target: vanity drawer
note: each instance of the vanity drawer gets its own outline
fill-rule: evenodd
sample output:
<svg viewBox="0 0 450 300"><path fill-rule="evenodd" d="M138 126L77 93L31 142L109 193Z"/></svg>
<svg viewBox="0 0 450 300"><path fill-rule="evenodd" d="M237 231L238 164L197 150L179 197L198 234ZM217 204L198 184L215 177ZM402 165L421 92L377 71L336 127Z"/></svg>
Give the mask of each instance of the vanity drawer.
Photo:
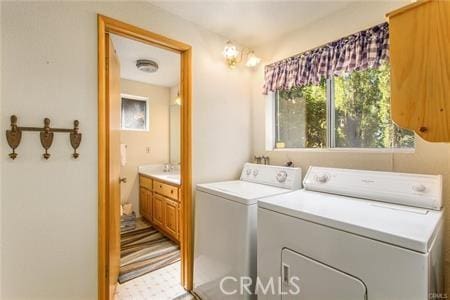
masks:
<svg viewBox="0 0 450 300"><path fill-rule="evenodd" d="M139 181L140 187L143 187L151 191L153 188L153 180L150 178L146 177L142 175L139 176Z"/></svg>
<svg viewBox="0 0 450 300"><path fill-rule="evenodd" d="M178 200L178 187L172 186L155 180L153 183L153 190L158 193L165 196L175 200Z"/></svg>

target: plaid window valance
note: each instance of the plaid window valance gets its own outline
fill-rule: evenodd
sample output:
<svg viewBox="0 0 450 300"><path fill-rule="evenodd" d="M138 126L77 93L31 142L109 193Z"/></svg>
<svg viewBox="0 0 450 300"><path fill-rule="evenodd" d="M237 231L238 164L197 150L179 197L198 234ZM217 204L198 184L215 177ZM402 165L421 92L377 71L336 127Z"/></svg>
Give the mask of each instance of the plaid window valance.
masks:
<svg viewBox="0 0 450 300"><path fill-rule="evenodd" d="M264 94L280 90L287 90L296 87L319 83L322 78L329 78L335 75L339 75L378 66L389 58L389 32L388 23L384 23L357 33L314 49L266 66L265 67L265 82L263 90Z"/></svg>

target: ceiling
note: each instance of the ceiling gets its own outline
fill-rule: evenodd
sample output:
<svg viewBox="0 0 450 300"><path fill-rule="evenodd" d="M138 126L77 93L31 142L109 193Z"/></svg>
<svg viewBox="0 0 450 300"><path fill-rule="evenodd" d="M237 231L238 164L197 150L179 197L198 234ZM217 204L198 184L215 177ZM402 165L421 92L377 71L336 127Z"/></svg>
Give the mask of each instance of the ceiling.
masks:
<svg viewBox="0 0 450 300"><path fill-rule="evenodd" d="M155 47L139 42L112 34L111 37L112 40L120 61L120 72L121 78L147 83L161 86L170 87L177 85L180 79L180 55L176 53ZM146 73L141 71L136 68L136 59L147 59L154 60L159 66L158 72L153 73Z"/></svg>
<svg viewBox="0 0 450 300"><path fill-rule="evenodd" d="M251 1L239 1L233 0L223 1L159 1L147 0L154 5L216 33L247 47L255 47L271 41L282 35L303 27L313 22L348 6L352 1L341 0L337 1Z"/></svg>

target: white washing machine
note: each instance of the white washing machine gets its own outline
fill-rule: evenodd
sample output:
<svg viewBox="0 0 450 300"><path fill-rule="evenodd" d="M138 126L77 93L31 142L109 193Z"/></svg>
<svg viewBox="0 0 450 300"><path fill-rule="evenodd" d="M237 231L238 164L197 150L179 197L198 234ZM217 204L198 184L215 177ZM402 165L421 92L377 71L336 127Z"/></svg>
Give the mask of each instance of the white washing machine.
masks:
<svg viewBox="0 0 450 300"><path fill-rule="evenodd" d="M253 281L256 276L256 245L257 201L262 198L290 192L301 188L301 169L295 168L281 167L246 163L243 168L240 180L209 183L197 185L195 207L194 275L194 292L203 299L254 299L253 291L249 287L250 293L246 290L240 291L240 279L247 283L251 277Z"/></svg>
<svg viewBox="0 0 450 300"><path fill-rule="evenodd" d="M264 199L258 202L258 276L265 291L257 287L258 299L345 300L395 300L434 299L443 297L442 256L443 215L442 206L442 176L366 171L311 167L304 180L304 190Z"/></svg>

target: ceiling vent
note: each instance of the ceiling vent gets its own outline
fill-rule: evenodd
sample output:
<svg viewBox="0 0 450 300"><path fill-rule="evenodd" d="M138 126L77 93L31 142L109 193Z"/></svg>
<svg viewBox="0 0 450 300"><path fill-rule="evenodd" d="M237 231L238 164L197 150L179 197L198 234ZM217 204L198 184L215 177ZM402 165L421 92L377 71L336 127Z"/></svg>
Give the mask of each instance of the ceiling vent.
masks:
<svg viewBox="0 0 450 300"><path fill-rule="evenodd" d="M155 61L151 60L144 59L140 59L136 61L136 67L141 71L148 73L153 73L157 71L159 67L157 63Z"/></svg>

